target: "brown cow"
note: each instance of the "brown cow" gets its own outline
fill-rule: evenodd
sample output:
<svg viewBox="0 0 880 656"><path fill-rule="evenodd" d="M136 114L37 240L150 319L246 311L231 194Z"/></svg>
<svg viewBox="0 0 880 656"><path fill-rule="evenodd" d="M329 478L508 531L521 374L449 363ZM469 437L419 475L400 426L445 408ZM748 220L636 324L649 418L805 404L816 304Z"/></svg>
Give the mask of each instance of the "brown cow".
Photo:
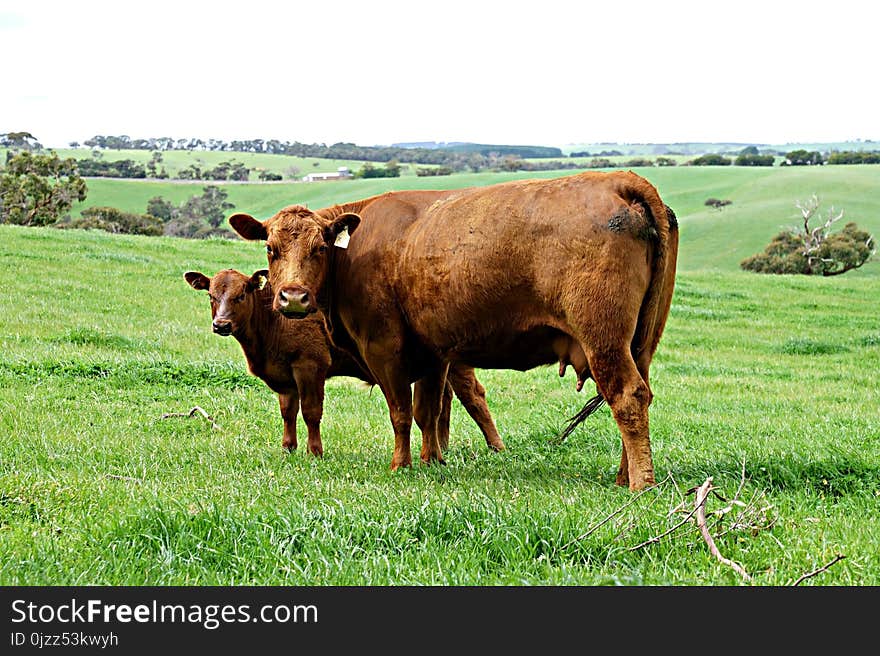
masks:
<svg viewBox="0 0 880 656"><path fill-rule="evenodd" d="M318 456L324 453L319 429L323 410L324 380L334 376L350 376L374 384L367 372L355 359L329 344L322 314L313 314L300 322L289 321L271 310L273 295L266 283L267 270L258 271L249 277L230 268L219 272L210 278L199 272L189 271L184 274L185 279L195 290L207 290L210 298L213 331L222 336L233 335L241 345L251 373L265 382L278 396L284 427L282 444L285 449L297 448L296 420L300 405L308 431L308 452ZM445 392L440 423L441 439L448 443L448 430L453 390L482 431L489 447L499 451L505 449L485 401L485 391L469 366L459 366L450 371L449 383Z"/></svg>
<svg viewBox="0 0 880 656"><path fill-rule="evenodd" d="M590 376L609 405L622 435L622 454L616 482L636 490L655 483L649 437L648 408L652 398L647 371L666 322L673 292L678 244L677 220L648 181L631 172L586 172L550 180L525 180L463 190L393 192L312 212L300 206L287 207L263 223L244 213L229 217L234 230L247 239L266 240L275 309L293 317L303 317L320 307L328 316L334 342L353 353L368 367L386 396L395 433L392 469L411 464L409 441L412 416L424 427L421 459L428 462L442 458L436 425L448 362L488 368L527 368L557 360L574 366L580 380ZM331 247L351 233L348 249ZM416 381L414 400L409 383Z"/></svg>

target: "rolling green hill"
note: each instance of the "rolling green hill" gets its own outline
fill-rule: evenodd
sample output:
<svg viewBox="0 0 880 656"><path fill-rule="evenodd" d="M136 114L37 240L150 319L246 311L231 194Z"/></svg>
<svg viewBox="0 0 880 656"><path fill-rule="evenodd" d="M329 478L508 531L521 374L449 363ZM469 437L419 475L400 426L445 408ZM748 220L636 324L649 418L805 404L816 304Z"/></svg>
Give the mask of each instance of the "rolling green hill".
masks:
<svg viewBox="0 0 880 656"><path fill-rule="evenodd" d="M832 205L846 211L844 222L851 219L873 234L880 235L880 197L875 193L880 186L880 165L753 168L743 167L682 167L633 169L654 183L664 200L675 210L681 224L681 252L679 267L686 270L713 269L734 271L742 259L762 250L776 232L799 223L799 213L793 204L816 193L822 202L823 211ZM572 172L538 172L457 174L443 177L357 180L330 182L260 185L222 184L235 208L265 219L286 205L299 204L317 208L399 189L445 189L484 185L507 180L568 175ZM94 179L88 181L89 195L86 201L74 208L74 213L87 206L108 205L135 212L144 212L148 198L159 195L179 203L191 195L199 195L206 183L183 183ZM880 266L870 264L846 275L859 276L880 275ZM732 200L732 204L719 210L703 205L709 197Z"/></svg>

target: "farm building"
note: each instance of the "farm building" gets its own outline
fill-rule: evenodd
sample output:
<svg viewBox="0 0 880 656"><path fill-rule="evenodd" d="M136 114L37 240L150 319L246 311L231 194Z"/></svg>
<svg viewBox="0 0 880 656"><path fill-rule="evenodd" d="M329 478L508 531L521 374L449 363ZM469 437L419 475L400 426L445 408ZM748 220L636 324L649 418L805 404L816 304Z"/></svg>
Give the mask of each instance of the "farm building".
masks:
<svg viewBox="0 0 880 656"><path fill-rule="evenodd" d="M336 172L326 172L310 173L303 177L303 182L308 182L332 180L348 179L353 177L351 173L347 167L339 167Z"/></svg>

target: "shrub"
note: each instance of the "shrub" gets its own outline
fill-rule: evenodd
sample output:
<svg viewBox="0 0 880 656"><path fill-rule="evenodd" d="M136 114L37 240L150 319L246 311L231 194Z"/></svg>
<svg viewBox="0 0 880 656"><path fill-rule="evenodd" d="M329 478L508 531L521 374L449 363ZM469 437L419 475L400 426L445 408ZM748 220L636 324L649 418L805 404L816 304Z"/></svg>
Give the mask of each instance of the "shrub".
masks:
<svg viewBox="0 0 880 656"><path fill-rule="evenodd" d="M147 214L136 214L127 212L111 207L89 207L81 211L82 216L57 224L57 228L98 229L113 233L149 235L157 236L163 234L163 223L161 219Z"/></svg>
<svg viewBox="0 0 880 656"><path fill-rule="evenodd" d="M735 165L740 166L773 166L775 159L773 155L765 155L744 153L737 156L734 162Z"/></svg>
<svg viewBox="0 0 880 656"><path fill-rule="evenodd" d="M830 233L832 225L843 217L844 211L836 213L832 207L824 224L815 228L809 227L809 222L818 209L819 202L815 193L809 201L795 203L803 216L803 226L798 228L778 233L762 253L744 259L740 264L742 269L762 273L820 275L827 276L838 275L862 266L871 259L875 252L876 243L872 235L858 228L856 223L849 221L840 232Z"/></svg>
<svg viewBox="0 0 880 656"><path fill-rule="evenodd" d="M728 158L718 154L706 154L689 161L689 164L696 166L713 165L720 165L724 166L731 165L732 161Z"/></svg>

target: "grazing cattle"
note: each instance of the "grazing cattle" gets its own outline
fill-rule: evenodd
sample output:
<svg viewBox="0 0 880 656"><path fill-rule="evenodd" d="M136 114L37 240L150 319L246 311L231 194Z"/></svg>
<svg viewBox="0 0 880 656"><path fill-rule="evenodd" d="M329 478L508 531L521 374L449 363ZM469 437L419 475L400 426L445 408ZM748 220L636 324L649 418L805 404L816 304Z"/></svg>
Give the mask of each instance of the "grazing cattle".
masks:
<svg viewBox="0 0 880 656"><path fill-rule="evenodd" d="M605 399L622 435L622 454L616 482L636 490L655 483L649 436L648 407L652 399L647 372L667 319L673 293L678 244L677 221L650 182L632 172L591 172L545 180L522 180L463 190L394 192L315 211L293 205L262 222L244 213L231 216L229 222L243 238L266 241L274 308L291 317L306 317L319 308L327 315L333 342L358 356L379 384L387 401L396 439L391 468L411 465L409 442L412 416L423 429L422 461L442 460L437 424L445 375L450 363L489 368L525 369L559 360L561 373L571 363L580 383L592 377L600 393L578 414L581 419Z"/></svg>
<svg viewBox="0 0 880 656"><path fill-rule="evenodd" d="M300 406L308 431L308 452L318 456L323 455L320 427L323 409L324 383L327 378L341 375L354 377L373 384L373 379L356 359L329 344L322 314L313 314L299 322L293 322L272 311L273 293L266 283L267 270L258 271L249 277L230 268L219 272L210 278L200 272L190 271L184 274L185 279L195 290L206 290L210 298L213 331L222 336L234 336L241 346L246 358L250 372L265 382L278 396L284 428L282 444L285 449L297 448L296 419ZM444 394L442 415L440 421L441 439L448 443L448 430L453 390L480 428L489 446L497 451L504 448L486 404L485 391L469 366L459 366L450 371L449 384Z"/></svg>

